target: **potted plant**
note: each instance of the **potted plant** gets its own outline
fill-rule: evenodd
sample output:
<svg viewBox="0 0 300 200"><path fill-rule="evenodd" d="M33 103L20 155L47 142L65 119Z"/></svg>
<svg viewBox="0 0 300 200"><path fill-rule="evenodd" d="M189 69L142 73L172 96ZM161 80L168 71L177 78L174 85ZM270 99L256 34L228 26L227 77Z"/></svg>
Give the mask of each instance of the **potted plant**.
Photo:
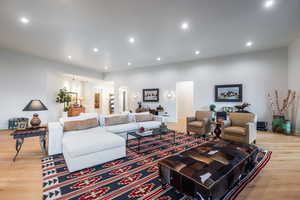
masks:
<svg viewBox="0 0 300 200"><path fill-rule="evenodd" d="M67 88L62 88L64 89L60 89L57 95L56 100L57 103L63 104L63 117L67 116L67 113L69 109L69 104L71 101L71 97L68 93L66 89Z"/></svg>
<svg viewBox="0 0 300 200"><path fill-rule="evenodd" d="M275 101L269 93L268 96L272 109L273 116L272 127L272 131L275 132L284 133L288 135L291 135L291 122L290 120L286 120L285 115L286 114L288 110L290 105L293 104L294 101L296 97L296 92L294 91L288 90L288 92L287 97L283 99L282 106L280 106L279 98L279 94L277 90L275 90Z"/></svg>

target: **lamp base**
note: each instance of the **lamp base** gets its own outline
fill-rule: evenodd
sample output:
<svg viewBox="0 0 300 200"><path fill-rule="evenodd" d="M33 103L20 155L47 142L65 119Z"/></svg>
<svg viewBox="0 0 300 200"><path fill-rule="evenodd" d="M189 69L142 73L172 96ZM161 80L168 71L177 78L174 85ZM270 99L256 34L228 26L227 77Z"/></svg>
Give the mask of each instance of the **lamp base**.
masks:
<svg viewBox="0 0 300 200"><path fill-rule="evenodd" d="M31 126L31 128L36 129L34 128L39 128L41 123L41 121L38 116L40 116L36 113L32 115L34 116L33 117L30 122Z"/></svg>

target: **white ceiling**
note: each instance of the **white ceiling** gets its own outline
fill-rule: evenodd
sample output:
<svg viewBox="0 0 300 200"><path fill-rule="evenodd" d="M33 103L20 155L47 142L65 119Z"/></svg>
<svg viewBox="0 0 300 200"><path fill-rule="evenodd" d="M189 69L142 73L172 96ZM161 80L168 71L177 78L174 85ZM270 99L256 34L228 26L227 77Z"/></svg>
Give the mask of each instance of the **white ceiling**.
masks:
<svg viewBox="0 0 300 200"><path fill-rule="evenodd" d="M286 46L298 35L300 28L300 0L276 0L275 6L271 9L267 10L262 7L264 0L80 0L0 0L0 47L9 48L46 58L104 71L104 66L108 66L110 71L155 65L159 63L169 63L238 53L255 50ZM186 31L180 30L180 24L186 20L191 27ZM26 25L20 23L19 19L24 16L30 19L30 23ZM253 48L246 48L245 44L249 39L254 42ZM127 42L129 37L134 37L136 41L134 45ZM99 48L99 53L92 52L95 47ZM193 51L200 50L200 55L196 56ZM156 57L161 57L161 62L156 61ZM72 61L68 60L68 55L72 55ZM126 65L129 62L133 63L130 67Z"/></svg>

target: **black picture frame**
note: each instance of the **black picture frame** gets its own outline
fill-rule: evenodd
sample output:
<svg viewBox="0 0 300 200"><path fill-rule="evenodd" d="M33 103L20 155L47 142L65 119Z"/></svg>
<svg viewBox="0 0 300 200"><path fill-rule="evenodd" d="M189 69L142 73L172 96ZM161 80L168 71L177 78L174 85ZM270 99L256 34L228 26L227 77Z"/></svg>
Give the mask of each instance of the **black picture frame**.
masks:
<svg viewBox="0 0 300 200"><path fill-rule="evenodd" d="M159 102L159 90L158 88L155 88L151 89L143 89L143 102Z"/></svg>
<svg viewBox="0 0 300 200"><path fill-rule="evenodd" d="M243 100L243 85L241 84L231 84L229 85L215 85L215 102L242 102ZM229 92L233 95L234 96L225 97L227 96L221 97L220 92L223 92L221 91ZM236 93L234 94L231 93Z"/></svg>

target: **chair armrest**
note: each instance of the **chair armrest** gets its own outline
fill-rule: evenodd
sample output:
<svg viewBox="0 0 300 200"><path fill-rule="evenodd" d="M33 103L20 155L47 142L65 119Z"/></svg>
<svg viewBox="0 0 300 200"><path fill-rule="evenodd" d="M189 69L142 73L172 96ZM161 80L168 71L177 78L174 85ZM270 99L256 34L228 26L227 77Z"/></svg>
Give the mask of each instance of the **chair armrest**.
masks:
<svg viewBox="0 0 300 200"><path fill-rule="evenodd" d="M247 134L248 132L247 137L248 137L247 140L249 141L246 141L250 144L253 143L256 139L257 132L256 127L256 123L247 123Z"/></svg>
<svg viewBox="0 0 300 200"><path fill-rule="evenodd" d="M196 121L196 117L187 117L186 121L189 122Z"/></svg>
<svg viewBox="0 0 300 200"><path fill-rule="evenodd" d="M51 122L53 123L48 123L48 153L49 155L53 155L62 153L62 147L63 133L63 129L62 125L58 122Z"/></svg>

